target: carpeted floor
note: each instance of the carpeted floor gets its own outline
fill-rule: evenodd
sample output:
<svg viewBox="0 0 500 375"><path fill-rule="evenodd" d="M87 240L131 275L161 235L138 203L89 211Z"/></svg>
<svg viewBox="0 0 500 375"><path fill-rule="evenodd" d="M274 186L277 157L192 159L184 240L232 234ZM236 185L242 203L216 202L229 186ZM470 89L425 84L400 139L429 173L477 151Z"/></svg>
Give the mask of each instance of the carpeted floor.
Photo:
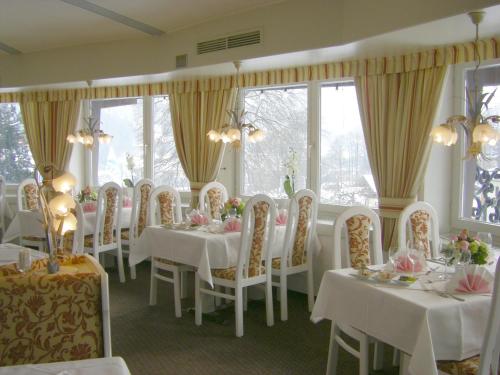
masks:
<svg viewBox="0 0 500 375"><path fill-rule="evenodd" d="M299 374L313 375L325 374L330 326L329 320L316 324L310 323L305 294L289 292L289 319L286 323L279 320L279 303L274 301L275 323L274 327L267 327L265 320L265 303L261 301L249 301L248 310L244 316L245 337L239 338L234 337L234 309L230 307L204 317L203 326L197 327L194 323L194 312L186 310L194 305L194 297L182 300L183 318L175 318L174 314L172 285L159 281L158 305L149 307L149 263L142 263L137 269L137 280L131 280L127 272L127 283L120 285L116 271L110 269L111 318L113 355L123 357L133 375L187 374L191 375L260 374L286 375ZM358 373L358 364L350 355L341 350L338 374L353 375ZM385 370L374 374L397 374L397 369L390 366L392 350L385 350Z"/></svg>

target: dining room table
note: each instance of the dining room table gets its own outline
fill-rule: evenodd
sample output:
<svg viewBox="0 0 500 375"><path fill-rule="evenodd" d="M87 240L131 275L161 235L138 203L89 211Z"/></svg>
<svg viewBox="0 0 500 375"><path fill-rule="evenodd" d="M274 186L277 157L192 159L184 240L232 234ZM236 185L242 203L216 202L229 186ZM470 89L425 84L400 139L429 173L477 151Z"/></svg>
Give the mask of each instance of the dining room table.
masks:
<svg viewBox="0 0 500 375"><path fill-rule="evenodd" d="M444 267L439 264L429 262L426 271L416 275L417 282L401 282L397 279L386 282L380 282L375 279L362 277L357 270L350 268L331 270L324 273L311 317L312 322L328 319L334 322L355 328L378 340L394 347L406 354L408 359L407 368L399 373L409 373L413 375L438 375L436 360L454 360L459 361L479 354L488 318L492 298L490 293L450 293L449 284L450 280L441 280L439 275L443 275ZM494 272L494 261L488 265L489 272ZM377 270L385 266L371 266ZM452 273L454 268L448 268Z"/></svg>
<svg viewBox="0 0 500 375"><path fill-rule="evenodd" d="M48 257L48 254L37 250L31 249L14 244L7 243L5 244L0 244L0 266L17 263L19 260L19 253L24 249L30 251L30 256L32 260L42 259Z"/></svg>

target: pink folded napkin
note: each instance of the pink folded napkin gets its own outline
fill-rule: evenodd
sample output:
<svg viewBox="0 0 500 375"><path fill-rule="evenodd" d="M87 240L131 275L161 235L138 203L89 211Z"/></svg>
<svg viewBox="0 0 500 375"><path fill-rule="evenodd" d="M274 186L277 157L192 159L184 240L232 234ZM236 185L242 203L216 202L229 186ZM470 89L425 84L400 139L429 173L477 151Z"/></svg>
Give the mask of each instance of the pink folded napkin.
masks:
<svg viewBox="0 0 500 375"><path fill-rule="evenodd" d="M97 206L96 202L86 202L82 204L82 208L84 212L95 212L97 207Z"/></svg>
<svg viewBox="0 0 500 375"><path fill-rule="evenodd" d="M124 197L123 200L123 207L128 207L126 208L132 207L132 199L129 197Z"/></svg>
<svg viewBox="0 0 500 375"><path fill-rule="evenodd" d="M227 220L224 226L224 231L227 232L237 232L241 231L241 224L240 220L236 218L232 218L232 219Z"/></svg>
<svg viewBox="0 0 500 375"><path fill-rule="evenodd" d="M407 255L402 255L398 257L396 261L397 267L397 272L422 272L423 268L422 262L421 261L418 256L414 254L411 254ZM408 258L411 257L411 260Z"/></svg>
<svg viewBox="0 0 500 375"><path fill-rule="evenodd" d="M208 225L208 218L204 214L196 213L198 214L194 214L190 217L191 223L191 224L200 225Z"/></svg>
<svg viewBox="0 0 500 375"><path fill-rule="evenodd" d="M277 217L276 218L276 225L286 225L287 221L287 214L285 213L279 213Z"/></svg>
<svg viewBox="0 0 500 375"><path fill-rule="evenodd" d="M467 265L467 266L458 268L452 278L447 285L447 289L452 292L471 293L491 293L494 277L487 268L477 265Z"/></svg>
<svg viewBox="0 0 500 375"><path fill-rule="evenodd" d="M458 281L458 286L455 290L458 292L469 293L491 293L491 286L489 281L484 278L480 275L467 274L466 276Z"/></svg>

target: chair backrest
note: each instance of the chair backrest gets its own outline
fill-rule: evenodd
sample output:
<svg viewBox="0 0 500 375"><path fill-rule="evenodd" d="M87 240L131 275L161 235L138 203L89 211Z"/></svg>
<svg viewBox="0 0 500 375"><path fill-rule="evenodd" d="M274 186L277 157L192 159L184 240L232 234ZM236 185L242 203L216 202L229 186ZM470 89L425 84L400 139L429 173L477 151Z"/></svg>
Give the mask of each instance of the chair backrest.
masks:
<svg viewBox="0 0 500 375"><path fill-rule="evenodd" d="M484 337L480 355L480 362L478 375L483 375L498 374L498 370L500 349L500 261L497 261L494 285L490 311Z"/></svg>
<svg viewBox="0 0 500 375"><path fill-rule="evenodd" d="M5 231L4 224L5 209L5 205L7 204L5 197L6 183L4 176L0 175L0 228L2 231L2 237L3 235L3 231Z"/></svg>
<svg viewBox="0 0 500 375"><path fill-rule="evenodd" d="M228 199L228 194L227 190L225 186L219 182L215 181L205 184L201 189L199 195L199 206L200 210L206 213L210 218L214 218L224 204Z"/></svg>
<svg viewBox="0 0 500 375"><path fill-rule="evenodd" d="M149 222L151 225L164 224L173 224L182 222L181 198L179 192L173 187L165 185L162 185L155 188L151 193L149 201Z"/></svg>
<svg viewBox="0 0 500 375"><path fill-rule="evenodd" d="M123 197L122 189L116 182L108 182L100 187L98 191L96 217L96 225L94 235L94 247L113 244L121 241L121 236L119 235L121 231L121 216ZM114 233L118 234L115 237Z"/></svg>
<svg viewBox="0 0 500 375"><path fill-rule="evenodd" d="M236 280L243 278L255 277L271 271L272 252L270 246L272 244L274 237L276 214L276 206L274 201L268 195L258 194L251 198L246 204L243 214L241 229L241 242L237 265ZM266 270L263 273L262 266L265 260Z"/></svg>
<svg viewBox="0 0 500 375"><path fill-rule="evenodd" d="M316 227L318 204L316 195L312 190L302 189L297 192L289 202L287 224L283 248L281 264L287 264L287 267L298 266L312 260L312 254L310 250L312 241L314 237Z"/></svg>
<svg viewBox="0 0 500 375"><path fill-rule="evenodd" d="M409 205L400 213L398 224L398 242L399 248L403 248L407 247L407 233L409 233L410 243L416 248L423 250L426 258L435 258L439 257L439 222L437 214L435 210L429 203L420 201Z"/></svg>
<svg viewBox="0 0 500 375"><path fill-rule="evenodd" d="M356 206L347 209L340 214L335 220L334 227L334 239L333 268L351 267L358 268L372 264L380 264L383 262L381 238L381 226L379 217L374 211L367 207L361 206ZM342 229L344 229L346 243L342 251ZM370 234L372 234L372 244L370 247ZM373 226L373 232L369 229Z"/></svg>
<svg viewBox="0 0 500 375"><path fill-rule="evenodd" d="M139 237L147 224L149 218L148 214L149 204L149 199L151 192L154 188L154 184L152 180L148 179L140 179L134 187L132 206L131 219L129 228L129 243L132 244L135 238Z"/></svg>
<svg viewBox="0 0 500 375"><path fill-rule="evenodd" d="M18 211L25 210L35 210L39 209L38 193L38 187L35 179L31 178L27 178L20 183L17 188L17 207Z"/></svg>

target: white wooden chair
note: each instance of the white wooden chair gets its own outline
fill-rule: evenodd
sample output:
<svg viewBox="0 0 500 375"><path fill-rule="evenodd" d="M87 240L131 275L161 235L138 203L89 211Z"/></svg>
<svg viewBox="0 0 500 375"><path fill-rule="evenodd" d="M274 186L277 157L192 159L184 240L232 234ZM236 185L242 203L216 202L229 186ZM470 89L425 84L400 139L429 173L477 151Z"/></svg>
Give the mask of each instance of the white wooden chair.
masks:
<svg viewBox="0 0 500 375"><path fill-rule="evenodd" d="M67 231L62 238L62 244L61 246L64 253L69 254L79 254L84 252L84 213L81 204L75 199L75 206L74 213L77 220L76 229Z"/></svg>
<svg viewBox="0 0 500 375"><path fill-rule="evenodd" d="M349 207L336 218L334 226L334 246L333 263L334 269L349 267L359 268L370 265L383 263L381 236L381 226L379 218L374 211L366 207ZM369 343L375 341L363 332L347 325L333 321L331 331L329 353L327 369L327 374L336 374L336 369L338 357L338 347L340 346L360 360L359 375L369 375ZM374 369L382 369L383 351L382 345L376 343L375 352ZM341 336L341 331L359 342L359 350L349 345ZM373 227L372 240L372 246L370 246L370 227ZM345 246L341 246L342 231L344 232Z"/></svg>
<svg viewBox="0 0 500 375"><path fill-rule="evenodd" d="M132 210L130 220L130 224L128 229L122 229L121 234L122 245L127 245L127 250L121 250L125 255L129 256L130 251L133 251L133 247L136 239L139 238L147 223L148 219L149 197L154 185L153 181L149 179L140 179L134 187L132 201ZM135 266L130 266L131 279L136 279L136 270Z"/></svg>
<svg viewBox="0 0 500 375"><path fill-rule="evenodd" d="M289 202L287 223L283 248L281 258L272 258L272 275L279 276L279 282L272 285L280 287L280 295L281 320L286 321L288 317L287 304L287 276L307 271L308 308L311 312L314 304L313 265L313 254L311 246L313 242L316 227L318 203L317 198L314 192L308 189L304 189L297 192Z"/></svg>
<svg viewBox="0 0 500 375"><path fill-rule="evenodd" d="M272 252L270 246L273 241L274 236L276 212L275 203L269 196L259 194L251 198L246 204L243 216L240 249L236 266L224 269L212 269L213 285L234 289L234 295L202 287L202 282L198 274L195 275L195 325L202 325L202 308L201 293L207 294L235 301L236 331L237 338L243 336L243 292L244 288L252 285L265 284L267 325L274 326L271 270Z"/></svg>
<svg viewBox="0 0 500 375"><path fill-rule="evenodd" d="M35 179L31 178L27 178L20 183L17 188L17 211L26 210L39 210L38 191L38 187Z"/></svg>
<svg viewBox="0 0 500 375"><path fill-rule="evenodd" d="M215 181L208 183L201 188L199 195L199 206L200 210L204 212L211 218L215 218L217 213L220 212L221 208L228 199L228 194L227 190L225 186L219 182Z"/></svg>
<svg viewBox="0 0 500 375"><path fill-rule="evenodd" d="M453 375L466 374L483 375L498 374L500 350L500 262L497 261L494 285L489 316L481 349L480 355L475 356L461 361L438 361L437 366L441 374L448 374Z"/></svg>
<svg viewBox="0 0 500 375"><path fill-rule="evenodd" d="M2 235L1 239L5 233L5 224L6 204L7 204L6 197L6 182L5 178L1 175L0 176L0 227Z"/></svg>
<svg viewBox="0 0 500 375"><path fill-rule="evenodd" d="M181 292L185 283L182 282L181 277L185 272L194 270L191 266L180 264L163 258L153 257L151 261L150 305L156 305L157 299L157 280L173 283L174 293L175 317L182 317L181 304ZM181 200L179 192L173 187L163 185L154 189L151 193L149 201L149 221L151 225L180 223L182 221ZM159 272L159 270L173 273L170 278Z"/></svg>
<svg viewBox="0 0 500 375"><path fill-rule="evenodd" d="M121 244L121 236L116 234L121 234L122 188L114 182L109 182L99 188L97 200L96 221L94 234L85 236L84 241L84 248L85 252L92 253L97 260L99 260L99 254L106 252L111 252L116 253L118 265L120 282L125 282L125 277Z"/></svg>
<svg viewBox="0 0 500 375"><path fill-rule="evenodd" d="M439 247L440 243L439 230L439 222L437 214L435 210L429 203L420 201L409 205L400 213L398 224L398 242L399 248L405 248L407 243L407 233L409 233L409 239L411 244L418 247L423 247L426 258L435 258L439 257Z"/></svg>

